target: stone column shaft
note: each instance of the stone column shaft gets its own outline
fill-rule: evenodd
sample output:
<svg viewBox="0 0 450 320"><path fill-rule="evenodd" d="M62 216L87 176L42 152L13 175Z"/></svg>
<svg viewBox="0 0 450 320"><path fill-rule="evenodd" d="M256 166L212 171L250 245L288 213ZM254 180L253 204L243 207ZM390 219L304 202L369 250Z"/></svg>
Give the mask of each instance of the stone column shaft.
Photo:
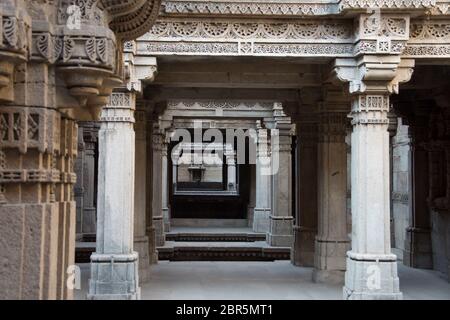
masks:
<svg viewBox="0 0 450 320"><path fill-rule="evenodd" d="M411 169L410 208L410 225L406 230L405 245L405 249L403 257L403 263L408 266L419 268L432 268L433 264L431 235L430 216L428 199L429 191L429 163L428 152L425 147L428 129L426 123L417 123L422 119L416 119L416 121L412 121L410 126L411 156L410 171Z"/></svg>
<svg viewBox="0 0 450 320"><path fill-rule="evenodd" d="M153 177L153 150L154 146L153 141L153 120L148 116L146 127L146 137L147 167L146 176L145 174L146 182L146 197L148 201L146 201L146 232L148 239L149 243L148 248L148 252L149 260L150 264L154 264L158 262L158 253L156 247L156 230L154 226L153 215L153 208L154 204L153 197L154 190Z"/></svg>
<svg viewBox="0 0 450 320"><path fill-rule="evenodd" d="M397 265L396 256L391 253L390 238L389 154L388 112L389 108L389 96L385 94L361 94L354 97L352 104L352 120L353 130L351 140L352 152L351 167L352 173L351 178L352 232L352 248L347 254L347 268L345 276L344 299L399 299L403 296L399 290L399 280L397 274Z"/></svg>
<svg viewBox="0 0 450 320"><path fill-rule="evenodd" d="M152 178L153 182L152 187L152 213L153 225L155 232L156 247L163 246L165 242L164 227L163 207L162 200L162 151L164 139L163 133L159 130L157 124L155 124L153 129L152 142L153 151L152 168Z"/></svg>
<svg viewBox="0 0 450 320"><path fill-rule="evenodd" d="M99 132L99 161L97 237L96 252L91 255L91 278L89 282L88 299L140 299L140 292L138 274L138 253L133 251L133 233L135 170L135 135L133 127L134 119L133 113L134 105L134 93L113 93L110 104L103 110L101 128Z"/></svg>
<svg viewBox="0 0 450 320"><path fill-rule="evenodd" d="M145 111L141 110L136 110L135 115L136 120L135 127L135 132L136 136L135 143L136 156L135 169L135 186L134 199L135 203L134 210L134 246L135 250L139 255L139 279L141 283L143 283L149 280L149 242L146 230L146 200L147 202L146 183L147 157L146 138L146 120Z"/></svg>
<svg viewBox="0 0 450 320"><path fill-rule="evenodd" d="M291 136L291 131L292 127L290 123L281 123L277 125L278 129L274 131L279 133L279 137L275 137L272 133L271 141L272 183L272 206L270 220L268 239L268 243L272 246L291 247L292 243L293 220L292 211L292 171L291 148L292 141ZM278 138L278 144L272 140Z"/></svg>
<svg viewBox="0 0 450 320"><path fill-rule="evenodd" d="M346 264L346 253L350 247L350 241L347 234L347 146L345 142L347 115L342 112L326 112L320 115L318 152L318 232L315 241L315 250L313 280L317 282L343 283Z"/></svg>
<svg viewBox="0 0 450 320"><path fill-rule="evenodd" d="M317 232L317 214L318 216L317 201L317 123L313 121L309 122L297 122L297 148L296 152L298 172L298 187L297 189L298 205L295 222L293 229L294 242L292 248L291 257L291 261L294 265L310 267L314 266L315 239Z"/></svg>
<svg viewBox="0 0 450 320"><path fill-rule="evenodd" d="M170 217L169 194L169 183L168 178L169 180L168 155L168 144L165 140L162 146L161 157L161 185L162 195L161 193L162 199L162 214L164 222L164 232L170 232Z"/></svg>
<svg viewBox="0 0 450 320"><path fill-rule="evenodd" d="M259 127L257 131L257 148L256 171L255 182L256 180L256 186L255 205L253 217L253 232L266 233L269 231L269 218L271 210L271 166L269 152L268 130L264 128Z"/></svg>

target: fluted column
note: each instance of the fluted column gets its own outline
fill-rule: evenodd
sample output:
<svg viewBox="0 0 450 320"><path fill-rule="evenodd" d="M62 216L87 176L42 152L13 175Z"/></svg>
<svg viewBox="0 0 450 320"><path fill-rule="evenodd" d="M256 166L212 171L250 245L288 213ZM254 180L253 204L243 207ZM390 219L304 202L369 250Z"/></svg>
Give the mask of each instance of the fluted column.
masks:
<svg viewBox="0 0 450 320"><path fill-rule="evenodd" d="M96 252L91 255L91 277L89 283L88 299L140 299L140 292L138 274L138 253L133 250L134 191L135 183L135 135L133 127L134 119L133 113L135 105L134 94L129 92L115 92L111 97L110 103L106 106L102 113L99 135L99 160L97 237Z"/></svg>
<svg viewBox="0 0 450 320"><path fill-rule="evenodd" d="M271 210L271 167L269 152L268 130L262 127L258 123L257 134L257 148L256 171L256 196L255 207L253 217L253 232L267 233L269 230L269 218Z"/></svg>
<svg viewBox="0 0 450 320"><path fill-rule="evenodd" d="M309 117L306 120L304 115L301 122L297 122L297 150L298 186L297 190L298 204L298 208L296 214L295 224L293 230L294 241L291 254L291 261L294 265L310 267L314 265L315 239L317 232L317 218L318 212L317 205L318 205L317 196L317 119Z"/></svg>
<svg viewBox="0 0 450 320"><path fill-rule="evenodd" d="M343 283L346 264L346 253L350 246L350 240L347 234L347 147L345 142L347 114L345 112L325 111L320 115L319 129L318 154L318 233L315 240L315 250L313 280L317 282Z"/></svg>
<svg viewBox="0 0 450 320"><path fill-rule="evenodd" d="M380 93L354 95L351 114L353 130L351 138L352 153L351 166L352 243L351 250L347 254L347 270L345 275L344 298L351 299L398 299L402 297L399 287L396 256L391 253L390 236L389 160L389 140L388 125L389 95Z"/></svg>
<svg viewBox="0 0 450 320"><path fill-rule="evenodd" d="M146 200L147 202L146 191L147 151L146 144L146 115L144 110L135 110L135 117L136 120L135 127L136 140L135 145L136 154L135 171L135 186L134 199L135 203L134 212L134 246L135 250L139 255L139 279L141 283L145 282L149 280L149 240L146 231Z"/></svg>

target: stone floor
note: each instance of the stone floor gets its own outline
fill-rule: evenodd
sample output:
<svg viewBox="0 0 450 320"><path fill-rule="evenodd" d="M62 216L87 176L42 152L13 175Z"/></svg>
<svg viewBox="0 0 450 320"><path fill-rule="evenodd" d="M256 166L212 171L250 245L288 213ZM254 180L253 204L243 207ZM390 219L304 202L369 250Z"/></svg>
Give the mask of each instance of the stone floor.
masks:
<svg viewBox="0 0 450 320"><path fill-rule="evenodd" d="M213 299L329 299L342 299L342 287L335 285L316 284L311 281L312 268L295 267L288 261L262 262L173 262L163 261L152 267L150 281L142 285L142 299L200 299L204 300ZM450 299L450 283L436 271L425 270L408 268L399 263L399 272L401 287L405 299ZM84 299L86 295L87 285L89 274L89 264L80 264L82 272L82 283L81 290L76 290L75 299Z"/></svg>

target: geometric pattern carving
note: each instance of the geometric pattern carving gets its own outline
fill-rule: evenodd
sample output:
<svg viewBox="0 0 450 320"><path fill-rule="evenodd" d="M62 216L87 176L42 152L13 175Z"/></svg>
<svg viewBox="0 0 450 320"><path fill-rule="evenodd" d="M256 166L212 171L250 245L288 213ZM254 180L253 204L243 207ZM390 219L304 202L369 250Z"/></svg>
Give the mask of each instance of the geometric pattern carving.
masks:
<svg viewBox="0 0 450 320"><path fill-rule="evenodd" d="M254 39L292 39L296 40L303 39L332 39L344 41L352 38L352 25L347 22L328 22L322 23L307 21L309 22L233 22L229 22L175 21L166 22L162 21L157 21L148 34L149 37L155 36L159 39L166 37L176 38L181 37L185 39L203 37L201 38Z"/></svg>
<svg viewBox="0 0 450 320"><path fill-rule="evenodd" d="M360 124L365 125L369 125L382 124L387 125L389 122L388 116L389 106L389 95L366 95L362 94L355 97L352 103L352 109L351 114L352 122L351 120L352 125L356 125Z"/></svg>
<svg viewBox="0 0 450 320"><path fill-rule="evenodd" d="M273 102L265 102L243 101L221 100L190 101L183 101L169 100L167 103L167 109L178 109L183 108L190 109L194 108L211 109L265 109L272 110L273 106Z"/></svg>
<svg viewBox="0 0 450 320"><path fill-rule="evenodd" d="M161 15L168 14L196 14L225 15L229 14L236 15L314 15L312 16L328 14L336 10L336 5L334 4L319 2L321 1L303 3L299 2L293 3L286 3L275 1L238 1L234 0L228 1L200 1L172 0L166 0L161 8Z"/></svg>

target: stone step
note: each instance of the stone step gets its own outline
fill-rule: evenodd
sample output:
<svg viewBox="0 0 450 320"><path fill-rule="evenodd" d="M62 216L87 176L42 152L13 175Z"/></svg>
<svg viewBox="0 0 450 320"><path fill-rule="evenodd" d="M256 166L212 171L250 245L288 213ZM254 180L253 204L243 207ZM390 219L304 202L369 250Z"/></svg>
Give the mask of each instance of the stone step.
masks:
<svg viewBox="0 0 450 320"><path fill-rule="evenodd" d="M200 242L245 242L266 241L266 234L262 233L221 233L199 232L170 232L166 234L166 241L174 241L178 242L182 241L195 242L195 241Z"/></svg>
<svg viewBox="0 0 450 320"><path fill-rule="evenodd" d="M167 241L165 246L157 248L159 260L180 261L265 261L286 260L290 260L290 248L286 247L269 247L266 242L262 241L246 242L195 242ZM90 256L95 250L95 244L89 243L79 243L76 248L75 263L83 263L90 262Z"/></svg>
<svg viewBox="0 0 450 320"><path fill-rule="evenodd" d="M180 261L263 261L286 260L290 260L290 248L256 246L225 246L189 246L185 245L183 246L167 246L158 248L158 252L159 260Z"/></svg>

